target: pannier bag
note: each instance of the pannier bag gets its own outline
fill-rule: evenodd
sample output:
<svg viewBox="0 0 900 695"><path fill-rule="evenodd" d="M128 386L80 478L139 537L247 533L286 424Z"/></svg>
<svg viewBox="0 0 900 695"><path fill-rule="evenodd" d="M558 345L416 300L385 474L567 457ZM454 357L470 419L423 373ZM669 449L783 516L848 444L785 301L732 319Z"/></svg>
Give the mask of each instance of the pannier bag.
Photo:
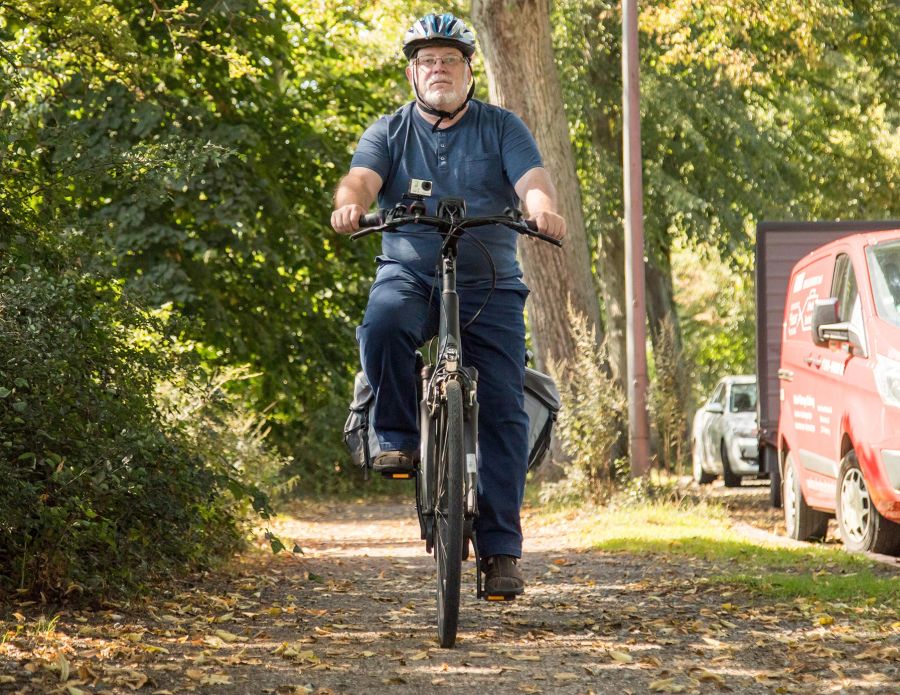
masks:
<svg viewBox="0 0 900 695"><path fill-rule="evenodd" d="M528 441L529 447L528 470L534 469L543 462L550 448L553 428L560 406L560 397L553 379L545 374L526 367L524 383L525 409L529 419ZM381 451L373 425L374 393L364 374L361 370L355 378L353 399L349 408L349 414L344 427L344 439L354 464L360 467L371 468L371 464Z"/></svg>
<svg viewBox="0 0 900 695"><path fill-rule="evenodd" d="M561 399L557 388L552 378L547 375L530 368L526 367L524 381L525 409L529 419L529 427L528 436L529 450L528 469L533 470L543 463L550 449L554 424L561 406Z"/></svg>
<svg viewBox="0 0 900 695"><path fill-rule="evenodd" d="M344 428L344 440L348 448L353 462L356 466L370 468L373 461L381 452L373 424L374 393L363 372L361 371L356 374L354 385L354 396L349 408L349 413Z"/></svg>

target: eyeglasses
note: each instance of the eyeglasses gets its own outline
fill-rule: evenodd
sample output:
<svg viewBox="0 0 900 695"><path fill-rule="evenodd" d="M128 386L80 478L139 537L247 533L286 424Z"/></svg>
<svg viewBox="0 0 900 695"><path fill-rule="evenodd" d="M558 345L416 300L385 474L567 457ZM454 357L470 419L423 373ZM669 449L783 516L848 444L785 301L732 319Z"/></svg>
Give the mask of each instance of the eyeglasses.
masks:
<svg viewBox="0 0 900 695"><path fill-rule="evenodd" d="M449 55L448 56L438 57L429 56L415 59L415 63L419 68L429 70L434 69L439 62L444 66L452 69L467 62L463 56Z"/></svg>

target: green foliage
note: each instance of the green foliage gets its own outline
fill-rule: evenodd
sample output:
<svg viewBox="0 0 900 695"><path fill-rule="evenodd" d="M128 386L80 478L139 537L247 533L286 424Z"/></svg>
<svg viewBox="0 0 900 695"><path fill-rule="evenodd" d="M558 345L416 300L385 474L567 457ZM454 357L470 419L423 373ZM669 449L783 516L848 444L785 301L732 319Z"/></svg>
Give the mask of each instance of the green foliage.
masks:
<svg viewBox="0 0 900 695"><path fill-rule="evenodd" d="M216 426L209 412L195 412L194 430L166 423L154 398L155 384L177 364L159 329L158 322L122 294L120 282L83 271L81 255L61 246L40 245L19 234L8 241L0 265L0 471L4 484L0 489L0 587L57 596L75 591L96 595L129 589L157 574L204 564L239 545L246 498L250 498L259 512L268 509L265 497L247 481L228 457L216 457L197 443L210 435L197 433ZM70 246L89 253L90 245L76 239Z"/></svg>
<svg viewBox="0 0 900 695"><path fill-rule="evenodd" d="M735 254L727 266L715 250L700 244L686 244L675 242L673 256L674 275L678 279L676 296L682 319L683 342L687 362L692 365L692 391L689 402L695 404L706 399L719 379L726 374L753 374L755 370L756 315L755 288L749 257Z"/></svg>
<svg viewBox="0 0 900 695"><path fill-rule="evenodd" d="M333 470L340 458L339 435L357 357L353 329L362 312L375 247L335 237L328 224L332 191L363 127L399 102L403 92L395 53L377 38L382 15L359 4L237 1L228 4L213 0L152 8L132 0L109 3L80 0L77 16L70 5L53 0L36 0L5 9L6 22L0 31L10 50L7 74L19 77L11 109L28 146L8 150L13 167L37 173L39 195L25 202L58 226L81 227L104 241L104 264L154 306L173 306L179 343L200 351L211 369L250 364L256 376L229 385L258 412L267 409L272 441L293 455L292 473L307 471L309 483L334 482Z"/></svg>
<svg viewBox="0 0 900 695"><path fill-rule="evenodd" d="M579 497L608 495L622 475L621 466L615 461L615 453L623 423L624 396L604 368L606 361L605 347L597 344L594 331L583 316L574 314L570 307L569 312L578 355L571 364L551 365L551 371L559 387L563 405L557 423L557 432L564 451L569 458L566 464L566 478L560 482L544 484L543 499L575 499Z"/></svg>
<svg viewBox="0 0 900 695"><path fill-rule="evenodd" d="M900 22L896 2L825 0L775 4L761 12L754 1L727 3L668 0L643 9L641 17L641 82L645 228L651 257L668 249L673 232L717 245L727 260L732 251L746 252L754 224L758 219L880 217L897 212L895 188L900 171L897 129L900 114L892 97L897 75ZM579 172L590 218L596 230L621 219L621 40L619 4L603 0L585 3L565 0L557 3L554 41L578 156Z"/></svg>
<svg viewBox="0 0 900 695"><path fill-rule="evenodd" d="M226 484L235 499L249 499L254 510L267 520L271 513L267 497L261 490L274 491L297 484L294 480L282 481L283 470L290 462L288 458L278 455L267 443L270 428L264 416L251 410L226 388L229 384L254 377L247 368L231 368L212 374L195 367L168 373L169 380L157 385L156 398L168 427L179 432L189 443L192 453L206 465L216 470L227 472Z"/></svg>

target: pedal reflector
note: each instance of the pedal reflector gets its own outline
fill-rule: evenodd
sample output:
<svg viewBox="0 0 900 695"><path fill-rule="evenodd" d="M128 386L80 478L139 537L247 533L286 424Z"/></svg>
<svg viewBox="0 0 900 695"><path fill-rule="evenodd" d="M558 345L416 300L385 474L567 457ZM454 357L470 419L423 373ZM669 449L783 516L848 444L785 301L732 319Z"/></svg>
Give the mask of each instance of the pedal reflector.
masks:
<svg viewBox="0 0 900 695"><path fill-rule="evenodd" d="M486 595L485 598L489 601L510 601L515 599L515 596L499 595Z"/></svg>
<svg viewBox="0 0 900 695"><path fill-rule="evenodd" d="M393 479L409 479L413 476L412 475L408 473L393 473L389 475Z"/></svg>

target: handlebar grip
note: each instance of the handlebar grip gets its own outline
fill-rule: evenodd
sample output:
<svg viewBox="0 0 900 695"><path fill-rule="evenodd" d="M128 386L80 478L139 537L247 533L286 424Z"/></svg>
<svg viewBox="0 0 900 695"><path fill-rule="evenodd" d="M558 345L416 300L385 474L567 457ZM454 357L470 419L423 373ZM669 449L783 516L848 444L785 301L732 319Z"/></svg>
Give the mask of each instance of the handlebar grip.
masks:
<svg viewBox="0 0 900 695"><path fill-rule="evenodd" d="M549 243L558 247L562 247L562 242L561 240L538 231L538 228L535 220L531 219L524 219L523 222L530 231L529 235Z"/></svg>
<svg viewBox="0 0 900 695"><path fill-rule="evenodd" d="M362 215L359 221L360 228L376 227L383 224L382 211Z"/></svg>

